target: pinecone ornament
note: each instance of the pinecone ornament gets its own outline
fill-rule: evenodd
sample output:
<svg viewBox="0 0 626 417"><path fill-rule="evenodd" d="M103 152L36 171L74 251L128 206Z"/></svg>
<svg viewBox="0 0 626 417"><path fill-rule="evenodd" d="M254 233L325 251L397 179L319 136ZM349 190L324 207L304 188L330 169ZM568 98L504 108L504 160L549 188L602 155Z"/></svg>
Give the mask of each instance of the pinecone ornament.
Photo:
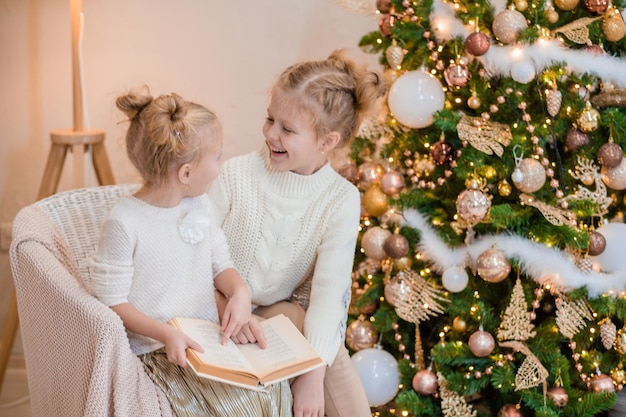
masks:
<svg viewBox="0 0 626 417"><path fill-rule="evenodd" d="M616 338L617 331L616 326L611 320L607 318L601 323L600 328L600 333L603 346L608 350L612 348Z"/></svg>
<svg viewBox="0 0 626 417"><path fill-rule="evenodd" d="M553 90L548 90L546 94L546 98L547 110L551 117L555 117L559 112L561 107L562 99L562 93L556 88L551 89Z"/></svg>

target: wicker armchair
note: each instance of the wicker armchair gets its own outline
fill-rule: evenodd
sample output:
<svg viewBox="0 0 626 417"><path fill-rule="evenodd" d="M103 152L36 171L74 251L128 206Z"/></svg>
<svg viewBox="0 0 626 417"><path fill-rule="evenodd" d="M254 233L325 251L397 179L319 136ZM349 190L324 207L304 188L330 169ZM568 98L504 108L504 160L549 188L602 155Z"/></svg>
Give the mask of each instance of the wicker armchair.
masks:
<svg viewBox="0 0 626 417"><path fill-rule="evenodd" d="M13 240L10 251L10 259L17 296L19 315L33 416L98 416L174 416L166 397L145 373L139 359L131 352L121 319L110 309L89 294L83 286L81 277L87 273L86 260L95 249L101 225L110 208L120 197L132 193L137 185L115 185L88 188L59 193L22 209L14 219Z"/></svg>

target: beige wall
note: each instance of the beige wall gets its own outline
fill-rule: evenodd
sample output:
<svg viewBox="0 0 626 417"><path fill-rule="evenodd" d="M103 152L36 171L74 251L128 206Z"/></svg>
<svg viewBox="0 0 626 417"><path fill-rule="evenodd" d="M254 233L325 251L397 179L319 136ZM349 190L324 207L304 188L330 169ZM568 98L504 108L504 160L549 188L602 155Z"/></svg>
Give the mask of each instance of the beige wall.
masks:
<svg viewBox="0 0 626 417"><path fill-rule="evenodd" d="M324 58L334 49L342 47L356 48L360 37L378 27L376 16L351 13L331 0L83 0L82 8L85 16L83 43L83 70L89 127L105 129L107 150L117 182L135 182L137 178L124 153L122 139L125 125L118 125L122 115L114 106L114 97L145 82L155 94L174 92L212 108L222 120L225 133L224 153L226 158L258 148L262 141L261 128L265 115L267 91L280 71L295 61ZM69 0L0 0L0 225L7 227L20 208L35 201L50 145L50 130L72 127L71 45ZM0 253L0 327L3 327L12 285L7 252L3 249ZM72 159L67 158L59 190L71 188ZM91 169L86 169L86 185L97 185ZM377 66L375 56L364 56L371 66ZM21 354L21 346L18 339L13 354Z"/></svg>

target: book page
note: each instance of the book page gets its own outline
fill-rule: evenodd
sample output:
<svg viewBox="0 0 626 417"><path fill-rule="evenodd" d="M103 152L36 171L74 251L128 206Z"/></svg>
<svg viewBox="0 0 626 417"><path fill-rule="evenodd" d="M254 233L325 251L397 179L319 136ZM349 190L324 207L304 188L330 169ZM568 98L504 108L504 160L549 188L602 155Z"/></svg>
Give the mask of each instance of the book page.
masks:
<svg viewBox="0 0 626 417"><path fill-rule="evenodd" d="M303 364L299 368L297 365L293 371L300 369L309 369L313 363L324 364L318 354L288 318L283 315L279 315L261 322L265 333L267 344L266 348L262 349L256 344L239 345L239 349L252 365L257 376L263 380L263 376L273 373L281 369L291 367L298 364Z"/></svg>
<svg viewBox="0 0 626 417"><path fill-rule="evenodd" d="M239 370L247 372L252 372L251 364L239 350L237 346L232 340L228 340L225 346L221 344L221 330L218 324L206 320L186 318L176 318L172 320L174 325L198 343L204 348L204 353L194 352L202 361L210 365L222 368Z"/></svg>

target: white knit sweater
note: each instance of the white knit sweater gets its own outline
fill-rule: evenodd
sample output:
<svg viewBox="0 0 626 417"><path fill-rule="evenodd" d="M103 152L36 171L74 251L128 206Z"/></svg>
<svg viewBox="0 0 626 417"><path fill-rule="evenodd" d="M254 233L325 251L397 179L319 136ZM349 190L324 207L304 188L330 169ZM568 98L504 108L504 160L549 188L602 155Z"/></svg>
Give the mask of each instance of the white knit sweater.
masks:
<svg viewBox="0 0 626 417"><path fill-rule="evenodd" d="M177 207L163 208L153 206L132 196L124 198L114 207L104 225L97 250L90 262L86 285L89 291L109 307L128 302L144 313L163 322L177 316L200 318L218 321L214 292L213 277L233 265L224 235L210 215L207 194L199 197L184 199ZM129 332L130 345L134 353L138 355L152 351L163 345L152 339Z"/></svg>
<svg viewBox="0 0 626 417"><path fill-rule="evenodd" d="M339 175L328 163L312 175L305 176L290 172L272 171L266 159L266 152L262 151L233 158L224 163L219 177L211 186L209 193L217 219L227 237L234 263L251 290L253 305L268 305L300 295L298 300L307 310L303 333L328 364L332 363L344 339L348 305L350 300L351 275L360 215L360 196L356 187Z"/></svg>

